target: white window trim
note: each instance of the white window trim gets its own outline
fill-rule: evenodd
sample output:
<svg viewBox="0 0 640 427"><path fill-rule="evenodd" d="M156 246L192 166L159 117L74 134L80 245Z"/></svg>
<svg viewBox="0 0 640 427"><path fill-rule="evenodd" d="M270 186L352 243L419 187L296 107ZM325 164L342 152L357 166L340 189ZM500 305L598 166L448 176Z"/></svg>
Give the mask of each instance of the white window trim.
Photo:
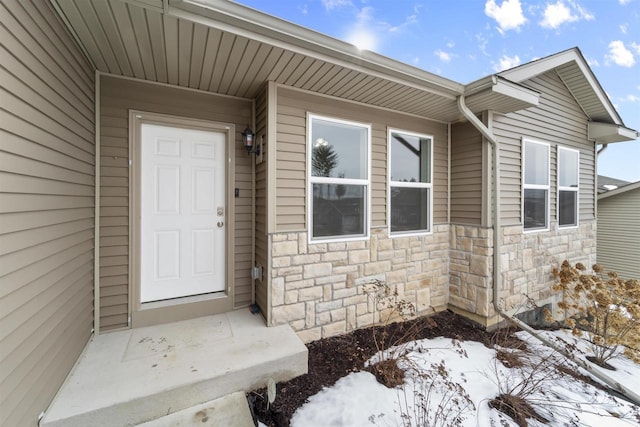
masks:
<svg viewBox="0 0 640 427"><path fill-rule="evenodd" d="M339 119L327 116L310 113L307 113L306 162L306 176L307 180L306 189L307 198L306 203L307 227L307 240L308 244L312 244L370 240L371 218L371 165L372 161L371 156L372 150L371 131L371 124ZM311 148L312 144L312 123L314 119L318 119L335 123L361 127L367 129L367 179L355 179L324 177L312 177L312 152ZM313 238L313 213L312 209L313 189L313 183L324 184L365 185L365 235L353 235L330 237Z"/></svg>
<svg viewBox="0 0 640 427"><path fill-rule="evenodd" d="M433 164L434 142L434 137L430 135L412 132L394 128L388 128L387 137L387 152L388 154L387 163L387 224L388 234L391 238L433 234ZM394 181L391 180L391 151L392 133L399 133L417 137L430 139L430 156L429 160L430 164L429 168L430 174L429 179L430 183L417 183ZM404 232L391 232L391 187L420 188L429 188L429 219L428 230L420 230Z"/></svg>
<svg viewBox="0 0 640 427"><path fill-rule="evenodd" d="M521 147L522 153L521 199L521 222L522 220L523 233L530 233L545 232L550 230L550 182L551 168L550 145L551 144L526 138L523 138ZM525 183L526 164L525 145L528 143L542 145L546 146L547 150L548 173L547 178L548 185L530 184ZM524 210L524 193L525 189L542 189L547 190L547 194L545 218L546 228L525 229Z"/></svg>
<svg viewBox="0 0 640 427"><path fill-rule="evenodd" d="M578 228L579 224L580 202L579 192L580 186L580 152L579 150L561 146L557 146L557 186L556 199L557 201L556 216L558 223L558 227L562 229L567 229ZM577 174L577 179L578 187L572 187L560 186L560 175L561 170L560 155L561 150L577 153L577 166L576 170ZM567 225L563 226L559 224L560 216L560 202L559 197L560 191L571 191L576 192L576 225Z"/></svg>

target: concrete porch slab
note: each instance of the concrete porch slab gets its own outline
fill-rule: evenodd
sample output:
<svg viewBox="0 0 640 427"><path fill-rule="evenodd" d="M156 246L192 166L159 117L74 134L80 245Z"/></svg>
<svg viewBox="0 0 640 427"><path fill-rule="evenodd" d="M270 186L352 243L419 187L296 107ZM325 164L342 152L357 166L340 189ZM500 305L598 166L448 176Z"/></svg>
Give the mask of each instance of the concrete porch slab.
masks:
<svg viewBox="0 0 640 427"><path fill-rule="evenodd" d="M229 427L254 427L253 421L245 394L244 392L236 392L221 398L185 409L139 425L139 427L214 427L220 426Z"/></svg>
<svg viewBox="0 0 640 427"><path fill-rule="evenodd" d="M245 309L224 314L95 336L89 343L41 421L43 427L137 425L239 391L247 391L264 386L270 377L277 382L284 381L307 372L307 349L289 326L266 327L262 319Z"/></svg>

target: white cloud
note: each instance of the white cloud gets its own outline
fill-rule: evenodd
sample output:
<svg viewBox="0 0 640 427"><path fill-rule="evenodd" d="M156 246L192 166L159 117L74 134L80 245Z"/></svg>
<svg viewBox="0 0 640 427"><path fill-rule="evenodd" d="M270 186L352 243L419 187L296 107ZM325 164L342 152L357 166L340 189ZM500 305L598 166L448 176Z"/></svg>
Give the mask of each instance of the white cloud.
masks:
<svg viewBox="0 0 640 427"><path fill-rule="evenodd" d="M577 3L571 0L567 0L568 6L563 0L559 0L554 4L547 4L543 14L544 18L540 23L541 26L545 28L556 29L566 23L574 22L580 20L594 20L594 15L586 10Z"/></svg>
<svg viewBox="0 0 640 427"><path fill-rule="evenodd" d="M521 61L518 55L514 55L512 58L506 55L503 55L498 62L499 63L494 64L494 71L498 72L515 67L521 64Z"/></svg>
<svg viewBox="0 0 640 427"><path fill-rule="evenodd" d="M631 42L630 45L631 48L635 50L638 55L640 55L640 44L633 42Z"/></svg>
<svg viewBox="0 0 640 427"><path fill-rule="evenodd" d="M593 68L594 67L599 67L600 65L597 59L586 57L585 58L586 60L588 65Z"/></svg>
<svg viewBox="0 0 640 427"><path fill-rule="evenodd" d="M627 24L623 24L619 25L619 27L620 31L624 34L627 34L627 30L628 30Z"/></svg>
<svg viewBox="0 0 640 427"><path fill-rule="evenodd" d="M625 5L629 3L630 3L631 0L619 0L619 2L621 5Z"/></svg>
<svg viewBox="0 0 640 427"><path fill-rule="evenodd" d="M433 53L440 59L440 61L447 63L451 61L452 57L453 56L449 53L441 50L437 50Z"/></svg>
<svg viewBox="0 0 640 427"><path fill-rule="evenodd" d="M378 44L378 36L371 30L372 26L369 24L372 20L373 11L373 7L364 7L356 14L356 22L351 32L348 33L346 37L346 41L354 45L361 50L367 50L374 51Z"/></svg>
<svg viewBox="0 0 640 427"><path fill-rule="evenodd" d="M625 47L623 42L619 40L614 40L609 45L610 52L606 56L607 60L613 62L617 65L625 67L631 67L635 64L635 60L632 52Z"/></svg>
<svg viewBox="0 0 640 427"><path fill-rule="evenodd" d="M509 30L519 30L527 21L523 14L520 0L504 0L501 6L497 5L496 0L488 0L485 4L485 14L491 18L495 19L498 24L498 31L502 34Z"/></svg>
<svg viewBox="0 0 640 427"><path fill-rule="evenodd" d="M637 96L632 94L628 94L624 99L624 101L631 102L640 102L640 97Z"/></svg>
<svg viewBox="0 0 640 427"><path fill-rule="evenodd" d="M351 0L322 0L322 4L323 4L326 10L330 10L347 6L352 5Z"/></svg>

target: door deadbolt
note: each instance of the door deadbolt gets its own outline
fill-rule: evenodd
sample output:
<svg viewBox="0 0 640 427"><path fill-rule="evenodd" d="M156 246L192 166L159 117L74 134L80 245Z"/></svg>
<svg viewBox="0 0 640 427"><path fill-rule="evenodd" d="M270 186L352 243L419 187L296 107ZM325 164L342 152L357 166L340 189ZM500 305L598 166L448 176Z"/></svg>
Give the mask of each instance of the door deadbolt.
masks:
<svg viewBox="0 0 640 427"><path fill-rule="evenodd" d="M220 229L221 228L224 226L224 222L223 221L219 221L218 223L217 221L217 225Z"/></svg>
<svg viewBox="0 0 640 427"><path fill-rule="evenodd" d="M218 207L217 210L217 216L224 216L224 208L222 207Z"/></svg>

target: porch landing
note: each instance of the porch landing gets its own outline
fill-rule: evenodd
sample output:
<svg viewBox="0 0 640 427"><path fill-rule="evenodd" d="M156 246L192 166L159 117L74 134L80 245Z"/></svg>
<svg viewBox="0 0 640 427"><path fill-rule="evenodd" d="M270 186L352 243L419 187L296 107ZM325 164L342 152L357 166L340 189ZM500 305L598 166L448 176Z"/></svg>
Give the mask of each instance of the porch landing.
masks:
<svg viewBox="0 0 640 427"><path fill-rule="evenodd" d="M95 336L89 343L46 413L40 425L44 427L136 425L239 391L248 391L265 385L270 377L277 382L284 381L307 372L307 349L288 325L267 328L260 317L244 309L224 314Z"/></svg>

